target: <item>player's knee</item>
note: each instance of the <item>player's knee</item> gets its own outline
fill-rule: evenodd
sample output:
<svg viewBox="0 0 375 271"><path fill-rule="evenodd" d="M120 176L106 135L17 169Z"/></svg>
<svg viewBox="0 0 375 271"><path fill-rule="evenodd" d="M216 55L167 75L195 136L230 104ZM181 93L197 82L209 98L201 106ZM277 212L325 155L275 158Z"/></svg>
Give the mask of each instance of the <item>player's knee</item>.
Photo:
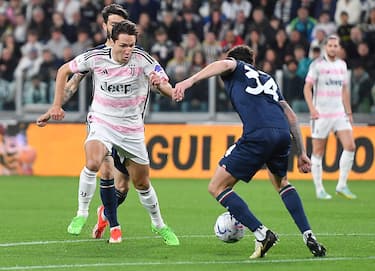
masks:
<svg viewBox="0 0 375 271"><path fill-rule="evenodd" d="M148 179L142 179L138 180L133 180L134 186L137 190L148 190L150 187L150 183Z"/></svg>
<svg viewBox="0 0 375 271"><path fill-rule="evenodd" d="M91 159L87 160L86 164L86 168L87 168L92 171L97 172L99 171L101 164L102 163L98 160L94 159Z"/></svg>

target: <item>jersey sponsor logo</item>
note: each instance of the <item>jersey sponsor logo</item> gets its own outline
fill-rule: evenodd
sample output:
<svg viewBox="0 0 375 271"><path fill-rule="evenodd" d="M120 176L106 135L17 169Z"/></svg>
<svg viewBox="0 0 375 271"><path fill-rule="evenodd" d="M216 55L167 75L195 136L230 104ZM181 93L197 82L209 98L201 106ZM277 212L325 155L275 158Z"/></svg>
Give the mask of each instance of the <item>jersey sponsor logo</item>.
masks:
<svg viewBox="0 0 375 271"><path fill-rule="evenodd" d="M330 80L329 78L326 82L326 85L331 86L342 86L343 83L342 80L335 80L330 78Z"/></svg>
<svg viewBox="0 0 375 271"><path fill-rule="evenodd" d="M131 90L131 85L129 84L108 84L107 82L105 82L100 85L101 90L111 93L113 93L128 94Z"/></svg>

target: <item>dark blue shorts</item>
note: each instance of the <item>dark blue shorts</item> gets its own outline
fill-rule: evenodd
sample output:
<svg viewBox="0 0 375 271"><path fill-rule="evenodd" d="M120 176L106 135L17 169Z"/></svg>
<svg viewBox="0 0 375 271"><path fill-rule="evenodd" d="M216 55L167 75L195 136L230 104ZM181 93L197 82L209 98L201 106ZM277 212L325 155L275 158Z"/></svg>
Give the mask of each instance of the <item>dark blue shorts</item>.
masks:
<svg viewBox="0 0 375 271"><path fill-rule="evenodd" d="M115 168L124 174L124 175L129 176L129 175L128 171L124 165L125 161L123 162L121 162L120 157L119 157L115 148L112 148L112 154L111 154L114 160L114 164Z"/></svg>
<svg viewBox="0 0 375 271"><path fill-rule="evenodd" d="M272 128L263 128L255 131L245 137L241 137L236 143L229 148L223 158L219 161L219 165L225 168L232 176L245 182L249 182L256 172L266 165L273 174L281 177L286 176L288 165L288 158L290 151L291 139L289 130Z"/></svg>

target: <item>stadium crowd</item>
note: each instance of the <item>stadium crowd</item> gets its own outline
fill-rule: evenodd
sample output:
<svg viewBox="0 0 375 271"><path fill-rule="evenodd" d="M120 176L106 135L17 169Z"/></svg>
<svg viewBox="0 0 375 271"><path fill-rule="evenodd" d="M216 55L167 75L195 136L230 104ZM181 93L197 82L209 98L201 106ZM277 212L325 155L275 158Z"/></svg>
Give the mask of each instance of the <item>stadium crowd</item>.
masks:
<svg viewBox="0 0 375 271"><path fill-rule="evenodd" d="M264 71L274 75L278 69L282 71L281 85L284 96L296 112L308 112L303 95L303 87L306 74L311 61L324 54L323 45L326 36L336 32L341 40L340 57L346 61L351 74L350 87L353 112L375 114L375 0L369 0L269 0L118 0L57 0L53 1L41 0L0 0L0 110L15 110L16 87L21 85L22 93L22 104L50 104L53 98L55 76L58 67L88 49L105 42L106 36L102 29L102 18L100 12L104 6L113 3L118 3L128 10L131 20L137 24L139 35L137 43L158 60L166 70L172 85L176 82L181 81L215 60L222 58L224 52L236 45L247 44L256 51L256 65ZM207 91L189 91L183 103L174 103L153 94L151 111L207 112L209 100ZM231 106L227 101L219 79L216 90L216 111L232 111ZM65 108L74 110L78 107L77 99L72 99ZM208 81L204 81L193 87L200 89L208 87ZM90 98L91 90L89 86L85 94Z"/></svg>

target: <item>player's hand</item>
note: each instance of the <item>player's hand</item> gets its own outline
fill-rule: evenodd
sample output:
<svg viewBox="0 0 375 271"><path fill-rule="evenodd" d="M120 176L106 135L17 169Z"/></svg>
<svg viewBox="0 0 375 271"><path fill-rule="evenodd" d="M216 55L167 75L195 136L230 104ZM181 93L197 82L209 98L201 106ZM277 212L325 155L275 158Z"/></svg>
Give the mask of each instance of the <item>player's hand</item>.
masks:
<svg viewBox="0 0 375 271"><path fill-rule="evenodd" d="M174 89L173 90L172 95L172 99L178 102L182 101L184 98L184 94L187 88L191 87L192 85L191 81L187 79L187 80L182 81L176 84Z"/></svg>
<svg viewBox="0 0 375 271"><path fill-rule="evenodd" d="M319 119L320 115L318 111L317 111L314 107L310 113L310 118L313 120Z"/></svg>
<svg viewBox="0 0 375 271"><path fill-rule="evenodd" d="M65 117L65 113L63 109L60 106L54 105L49 109L50 115L50 117L54 120L61 120Z"/></svg>
<svg viewBox="0 0 375 271"><path fill-rule="evenodd" d="M299 170L299 172L303 173L307 173L311 172L311 162L307 155L304 153L298 157L297 165Z"/></svg>
<svg viewBox="0 0 375 271"><path fill-rule="evenodd" d="M50 120L51 116L49 111L47 111L47 112L41 115L37 118L36 123L39 127L43 127L46 126L48 121Z"/></svg>
<svg viewBox="0 0 375 271"><path fill-rule="evenodd" d="M149 79L152 85L155 87L159 86L161 83L161 78L157 73L153 71L153 72L150 73Z"/></svg>

